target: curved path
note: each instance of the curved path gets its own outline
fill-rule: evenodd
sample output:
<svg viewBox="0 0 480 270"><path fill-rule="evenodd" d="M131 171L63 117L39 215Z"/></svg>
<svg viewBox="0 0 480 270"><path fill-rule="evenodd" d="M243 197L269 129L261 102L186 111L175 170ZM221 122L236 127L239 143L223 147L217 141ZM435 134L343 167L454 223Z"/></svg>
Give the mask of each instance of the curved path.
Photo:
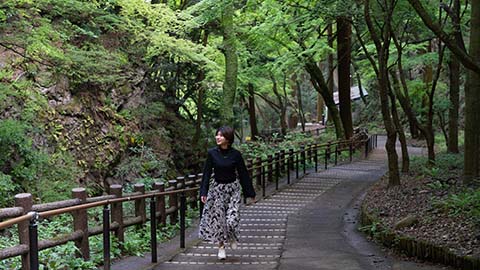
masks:
<svg viewBox="0 0 480 270"><path fill-rule="evenodd" d="M367 188L381 177L386 171L386 155L384 149L375 149L367 159L358 160L348 164L339 165L317 173L309 172L306 176L276 193L252 205L241 207L241 241L237 250L227 249L227 259L223 261L217 260L217 251L216 246L197 241L185 250L181 250L161 263L147 268L132 264L128 268L112 267L112 269L210 269L255 269L304 270L313 269L330 270L355 270L386 269L430 270L449 269L445 267L415 263L402 260L388 254L366 240L357 230L357 217L360 201ZM383 140L379 137L378 147L385 145ZM195 238L196 230L191 234Z"/></svg>

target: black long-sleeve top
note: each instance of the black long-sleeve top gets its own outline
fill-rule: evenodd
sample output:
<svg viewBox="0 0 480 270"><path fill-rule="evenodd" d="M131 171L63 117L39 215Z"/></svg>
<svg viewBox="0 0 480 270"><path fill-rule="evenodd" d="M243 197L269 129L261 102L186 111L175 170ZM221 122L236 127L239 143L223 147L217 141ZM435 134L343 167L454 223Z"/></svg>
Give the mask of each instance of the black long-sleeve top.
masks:
<svg viewBox="0 0 480 270"><path fill-rule="evenodd" d="M227 149L222 149L218 147L208 149L208 155L205 163L202 180L200 188L200 196L206 196L209 188L209 181L211 177L213 168L214 176L214 180L219 183L230 183L235 181L238 175L244 196L252 198L256 195L242 156L239 151L231 147Z"/></svg>

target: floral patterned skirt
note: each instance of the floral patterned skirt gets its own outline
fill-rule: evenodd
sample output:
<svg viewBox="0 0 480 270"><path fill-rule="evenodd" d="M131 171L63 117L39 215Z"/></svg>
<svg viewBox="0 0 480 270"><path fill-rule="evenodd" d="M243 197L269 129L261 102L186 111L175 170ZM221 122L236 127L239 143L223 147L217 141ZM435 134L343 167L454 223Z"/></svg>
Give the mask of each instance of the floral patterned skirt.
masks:
<svg viewBox="0 0 480 270"><path fill-rule="evenodd" d="M200 238L206 241L217 244L220 242L226 243L239 240L239 224L240 220L239 213L239 207L241 199L241 191L238 180L234 182L226 184L222 184L212 181L208 192L207 199L203 209L202 218L200 222L199 234Z"/></svg>

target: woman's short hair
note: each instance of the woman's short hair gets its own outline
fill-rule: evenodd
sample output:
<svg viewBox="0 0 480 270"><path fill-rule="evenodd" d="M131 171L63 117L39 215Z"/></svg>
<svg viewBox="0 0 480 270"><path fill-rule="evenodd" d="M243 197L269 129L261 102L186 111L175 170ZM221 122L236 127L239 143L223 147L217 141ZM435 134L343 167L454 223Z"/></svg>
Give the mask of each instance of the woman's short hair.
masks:
<svg viewBox="0 0 480 270"><path fill-rule="evenodd" d="M217 132L221 132L221 133L225 139L229 142L229 145L232 145L234 141L234 129L228 126L223 126L219 128L218 128L215 134L216 135L219 133Z"/></svg>

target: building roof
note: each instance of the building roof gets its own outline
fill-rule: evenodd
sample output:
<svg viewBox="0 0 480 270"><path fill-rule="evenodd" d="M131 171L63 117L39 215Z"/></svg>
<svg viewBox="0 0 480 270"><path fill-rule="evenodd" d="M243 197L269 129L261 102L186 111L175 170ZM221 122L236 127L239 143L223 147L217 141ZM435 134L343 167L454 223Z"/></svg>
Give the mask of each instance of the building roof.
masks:
<svg viewBox="0 0 480 270"><path fill-rule="evenodd" d="M352 86L350 90L351 100L357 100L361 98L360 92L358 86ZM333 93L334 96L333 96L335 104L337 105L339 104L338 91ZM368 96L368 93L364 87L362 87L362 91L364 96Z"/></svg>

